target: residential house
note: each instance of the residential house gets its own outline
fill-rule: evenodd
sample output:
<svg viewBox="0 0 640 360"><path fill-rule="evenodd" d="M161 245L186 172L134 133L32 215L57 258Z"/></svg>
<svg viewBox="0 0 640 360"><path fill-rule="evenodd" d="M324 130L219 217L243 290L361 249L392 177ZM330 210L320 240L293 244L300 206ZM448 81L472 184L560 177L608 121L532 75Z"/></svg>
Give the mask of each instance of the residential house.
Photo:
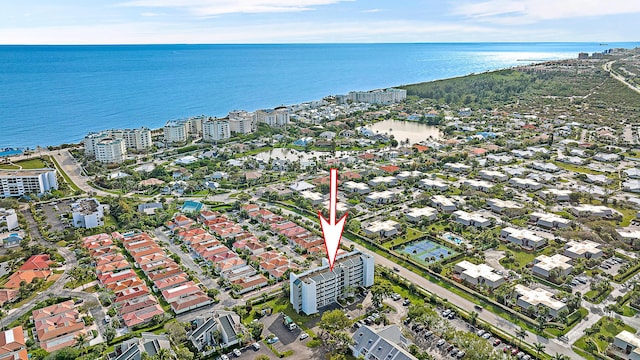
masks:
<svg viewBox="0 0 640 360"><path fill-rule="evenodd" d="M516 304L524 309L535 308L539 306L543 306L549 309L549 315L554 318L558 316L559 313L567 309L566 304L554 298L554 294L541 288L533 289L523 285L517 284L514 289L517 295L517 299Z"/></svg>
<svg viewBox="0 0 640 360"><path fill-rule="evenodd" d="M522 229L518 229L511 227L506 227L501 230L500 234L500 238L506 241L514 243L519 245L525 248L538 249L546 245L547 241L545 238L543 238L528 230Z"/></svg>
<svg viewBox="0 0 640 360"><path fill-rule="evenodd" d="M415 223L421 221L422 219L426 219L430 221L436 220L437 216L437 210L431 207L426 207L422 208L410 208L410 211L406 215L408 221Z"/></svg>
<svg viewBox="0 0 640 360"><path fill-rule="evenodd" d="M458 210L452 213L452 217L455 221L463 225L468 226L472 226L478 228L483 228L491 226L491 220L483 217L477 214L465 212L467 211Z"/></svg>
<svg viewBox="0 0 640 360"><path fill-rule="evenodd" d="M581 258L590 259L595 259L599 258L603 256L603 252L600 248L601 244L588 240L579 241L571 240L565 244L565 249L564 254L569 257L573 259Z"/></svg>
<svg viewBox="0 0 640 360"><path fill-rule="evenodd" d="M573 269L572 264L571 266L572 259L566 256L559 254L552 255L554 256L540 255L534 259L534 264L532 268L532 273L536 275L540 276L544 278L549 278L552 271L557 271L557 277L569 275Z"/></svg>
<svg viewBox="0 0 640 360"><path fill-rule="evenodd" d="M455 265L454 269L455 277L459 278L460 280L465 281L472 285L477 286L479 285L486 286L492 289L496 288L506 281L504 277L496 273L495 269L486 264L481 264L477 265L464 260Z"/></svg>

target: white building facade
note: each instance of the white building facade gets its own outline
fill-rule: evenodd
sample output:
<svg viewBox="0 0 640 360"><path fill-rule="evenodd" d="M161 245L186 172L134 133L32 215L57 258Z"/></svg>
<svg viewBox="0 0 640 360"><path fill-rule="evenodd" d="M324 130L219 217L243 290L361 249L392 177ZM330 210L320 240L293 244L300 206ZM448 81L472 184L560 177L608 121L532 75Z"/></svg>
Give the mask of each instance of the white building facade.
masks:
<svg viewBox="0 0 640 360"><path fill-rule="evenodd" d="M46 169L26 170L0 170L0 197L17 197L29 194L35 194L40 195L58 188L57 178L55 169L44 168Z"/></svg>
<svg viewBox="0 0 640 360"><path fill-rule="evenodd" d="M228 121L216 119L210 119L203 123L203 140L209 142L225 140L230 138L230 126Z"/></svg>

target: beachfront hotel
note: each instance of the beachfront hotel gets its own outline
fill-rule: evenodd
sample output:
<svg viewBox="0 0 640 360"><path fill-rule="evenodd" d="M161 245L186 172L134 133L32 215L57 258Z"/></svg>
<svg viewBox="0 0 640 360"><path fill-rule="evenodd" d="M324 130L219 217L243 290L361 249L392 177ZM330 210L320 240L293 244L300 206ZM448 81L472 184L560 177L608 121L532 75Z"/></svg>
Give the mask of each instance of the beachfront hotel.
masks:
<svg viewBox="0 0 640 360"><path fill-rule="evenodd" d="M44 169L22 170L0 170L0 197L17 197L29 194L34 194L41 195L51 190L57 189L58 186L55 169L43 168Z"/></svg>
<svg viewBox="0 0 640 360"><path fill-rule="evenodd" d="M290 302L297 313L303 312L308 315L318 313L319 309L336 303L338 299L345 297L345 288L371 287L374 282L374 258L370 255L356 250L352 252L337 256L334 269L330 270L328 260L323 258L323 265L315 269L308 270L299 274L290 273Z"/></svg>

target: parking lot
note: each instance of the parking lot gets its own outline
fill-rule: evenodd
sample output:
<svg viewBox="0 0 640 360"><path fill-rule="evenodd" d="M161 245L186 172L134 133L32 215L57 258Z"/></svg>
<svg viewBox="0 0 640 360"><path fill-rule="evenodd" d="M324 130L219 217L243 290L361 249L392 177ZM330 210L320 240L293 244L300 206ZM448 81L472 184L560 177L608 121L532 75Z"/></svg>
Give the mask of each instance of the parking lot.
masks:
<svg viewBox="0 0 640 360"><path fill-rule="evenodd" d="M294 351L290 358L301 359L321 359L322 355L318 352L314 352L314 350L306 346L306 343L311 340L311 336L301 341L300 336L304 332L298 327L290 331L283 323L283 318L281 314L277 313L261 318L259 321L264 324L263 337L267 339L272 335L279 339L271 345L275 350L281 353L289 351ZM267 354L272 358L278 358L265 344L266 339L261 342L262 347L271 354ZM255 357L251 349L251 358Z"/></svg>
<svg viewBox="0 0 640 360"><path fill-rule="evenodd" d="M59 202L51 202L46 204L42 204L41 207L43 213L46 218L46 223L51 225L51 231L64 231L66 223L60 218L63 214L65 217L71 211L70 206L73 201L71 200L66 200Z"/></svg>

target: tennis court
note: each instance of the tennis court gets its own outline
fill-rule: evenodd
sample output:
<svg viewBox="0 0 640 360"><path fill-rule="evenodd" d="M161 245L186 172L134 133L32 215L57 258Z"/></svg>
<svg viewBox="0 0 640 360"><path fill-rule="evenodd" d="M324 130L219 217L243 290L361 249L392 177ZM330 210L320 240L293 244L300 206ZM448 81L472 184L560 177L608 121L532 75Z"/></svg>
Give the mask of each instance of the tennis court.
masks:
<svg viewBox="0 0 640 360"><path fill-rule="evenodd" d="M429 240L423 240L414 242L402 247L398 252L410 255L413 259L422 263L427 264L451 257L457 254L454 250Z"/></svg>

